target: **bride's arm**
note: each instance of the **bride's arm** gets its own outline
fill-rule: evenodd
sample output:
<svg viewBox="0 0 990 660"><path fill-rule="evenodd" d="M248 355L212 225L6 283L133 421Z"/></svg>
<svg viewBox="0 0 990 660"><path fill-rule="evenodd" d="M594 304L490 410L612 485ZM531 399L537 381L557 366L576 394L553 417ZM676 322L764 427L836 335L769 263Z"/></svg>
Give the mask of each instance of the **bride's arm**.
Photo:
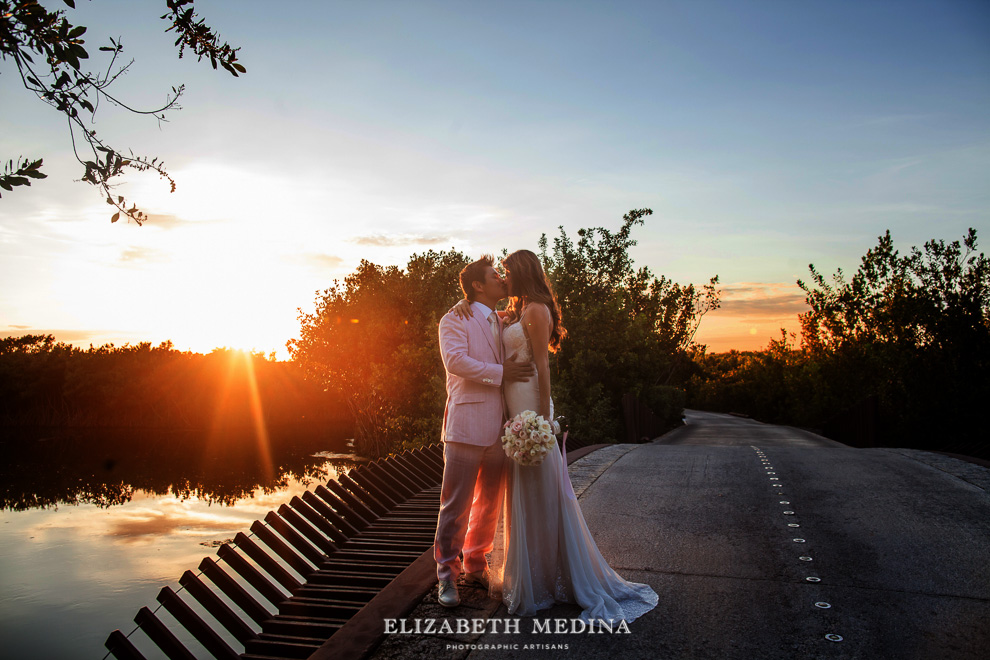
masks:
<svg viewBox="0 0 990 660"><path fill-rule="evenodd" d="M539 411L535 411L545 419L550 422L550 412L551 390L548 348L552 321L549 310L544 304L528 304L521 321L533 348L533 355L537 373L539 389Z"/></svg>
<svg viewBox="0 0 990 660"><path fill-rule="evenodd" d="M450 308L449 312L455 314L462 319L468 319L473 316L473 312L470 301L466 299L460 299L454 306Z"/></svg>

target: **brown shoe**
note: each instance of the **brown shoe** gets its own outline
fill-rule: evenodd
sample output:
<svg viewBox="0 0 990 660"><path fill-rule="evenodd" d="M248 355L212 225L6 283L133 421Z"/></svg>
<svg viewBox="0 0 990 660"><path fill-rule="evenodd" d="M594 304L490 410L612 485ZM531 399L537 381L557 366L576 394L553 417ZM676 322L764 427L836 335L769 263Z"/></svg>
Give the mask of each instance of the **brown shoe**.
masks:
<svg viewBox="0 0 990 660"><path fill-rule="evenodd" d="M476 585L488 590L490 585L488 572L487 569L482 571L467 573L463 574L463 583L466 585Z"/></svg>

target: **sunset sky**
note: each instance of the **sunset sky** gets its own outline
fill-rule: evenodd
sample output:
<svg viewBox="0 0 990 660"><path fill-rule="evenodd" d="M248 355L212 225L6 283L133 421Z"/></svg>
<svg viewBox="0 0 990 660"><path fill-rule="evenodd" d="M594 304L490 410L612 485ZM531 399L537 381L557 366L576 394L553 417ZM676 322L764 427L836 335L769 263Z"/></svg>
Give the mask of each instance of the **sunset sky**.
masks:
<svg viewBox="0 0 990 660"><path fill-rule="evenodd" d="M352 272L361 260L404 266L411 253L455 248L470 255L536 247L540 234L596 226L616 229L628 209L650 207L655 212L636 233L635 263L681 283L703 284L716 273L723 284L723 308L707 317L697 338L714 350L761 348L805 308L795 280L807 277L809 262L826 272L851 271L888 227L901 251L932 238L958 239L975 226L985 251L990 235L990 4L983 0L596 2L337 2L198 0L195 8L239 53L248 74L237 79L187 55L180 61L161 16L164 1L83 0L69 18L86 27L93 68L107 65L96 48L119 36L134 66L116 85L116 94L138 108L159 105L172 85L186 84L181 109L161 124L102 105L96 128L112 145L162 157L178 184L174 195L155 176L132 174L120 192L152 214L148 224L109 223L111 211L95 188L82 183L61 116L21 88L12 62L0 62L0 158L43 157L48 178L0 198L0 336L45 332L77 345L173 340L177 348L207 351L218 346L280 351L298 331L297 308L311 312L316 292Z"/></svg>

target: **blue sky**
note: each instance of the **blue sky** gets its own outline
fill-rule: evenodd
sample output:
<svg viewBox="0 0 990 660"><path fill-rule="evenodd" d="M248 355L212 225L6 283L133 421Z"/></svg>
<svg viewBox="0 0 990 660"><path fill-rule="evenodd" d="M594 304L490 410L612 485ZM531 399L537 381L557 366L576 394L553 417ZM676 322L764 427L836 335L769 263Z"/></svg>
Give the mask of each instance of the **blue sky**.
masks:
<svg viewBox="0 0 990 660"><path fill-rule="evenodd" d="M655 213L637 233L636 263L682 283L702 284L717 273L723 285L724 308L706 318L698 337L714 350L760 347L783 326L795 329L803 298L794 284L813 262L823 271L854 270L859 258L888 227L902 251L931 238L958 239L972 226L987 240L990 180L990 6L985 2L368 2L196 2L197 9L240 53L248 73L237 80L187 56L179 61L159 19L164 3L95 0L70 13L88 32L89 51L119 35L135 65L119 84L118 94L144 108L160 101L172 84L186 83L183 108L162 125L102 106L96 128L115 145L161 156L179 181L175 195L151 177L134 175L121 191L152 212L148 225L110 224L106 203L78 178L63 122L18 86L10 63L0 63L0 155L44 157L49 179L0 199L0 333L54 332L58 338L83 343L173 339L178 347L205 350L221 345L277 350L297 331L296 308L311 309L315 292L352 271L362 257L381 264L404 264L411 253L453 247L469 254L535 246L540 234L593 226L617 227L628 209L650 207Z"/></svg>

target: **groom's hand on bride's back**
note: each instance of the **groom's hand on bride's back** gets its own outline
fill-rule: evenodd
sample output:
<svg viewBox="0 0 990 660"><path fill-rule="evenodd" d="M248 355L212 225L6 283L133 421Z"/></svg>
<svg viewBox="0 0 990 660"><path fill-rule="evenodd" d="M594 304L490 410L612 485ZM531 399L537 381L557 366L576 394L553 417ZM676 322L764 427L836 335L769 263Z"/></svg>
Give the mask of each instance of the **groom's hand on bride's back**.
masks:
<svg viewBox="0 0 990 660"><path fill-rule="evenodd" d="M532 362L519 362L510 359L503 363L503 383L522 381L528 380L536 374L535 367Z"/></svg>

